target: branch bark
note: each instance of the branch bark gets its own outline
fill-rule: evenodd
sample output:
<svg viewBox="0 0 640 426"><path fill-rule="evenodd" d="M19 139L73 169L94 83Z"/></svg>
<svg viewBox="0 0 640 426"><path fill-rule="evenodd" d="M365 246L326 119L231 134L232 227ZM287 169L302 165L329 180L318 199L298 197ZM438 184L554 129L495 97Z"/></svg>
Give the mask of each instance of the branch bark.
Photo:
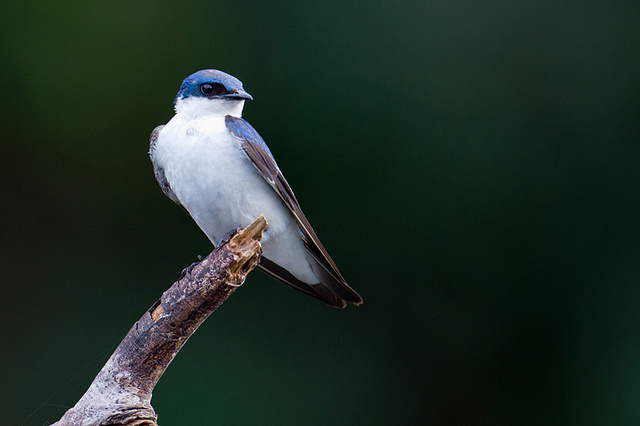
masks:
<svg viewBox="0 0 640 426"><path fill-rule="evenodd" d="M267 222L262 215L247 227L241 230L209 255L169 288L155 304L136 322L94 380L87 391L74 407L68 410L54 426L81 425L118 425L157 426L157 416L150 403L153 389L170 363L188 339L205 319L243 283L248 273L257 265L262 252L260 241Z"/></svg>

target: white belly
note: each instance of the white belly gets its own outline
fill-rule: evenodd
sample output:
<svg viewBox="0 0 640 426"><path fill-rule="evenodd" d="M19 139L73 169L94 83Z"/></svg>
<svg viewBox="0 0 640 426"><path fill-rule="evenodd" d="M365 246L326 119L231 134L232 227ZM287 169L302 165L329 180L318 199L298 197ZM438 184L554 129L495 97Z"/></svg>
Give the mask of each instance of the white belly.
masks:
<svg viewBox="0 0 640 426"><path fill-rule="evenodd" d="M315 283L319 281L310 267L295 219L278 196L252 164L242 149L238 140L229 133L224 122L224 117L216 117L187 121L177 114L159 133L153 163L163 168L167 181L181 203L215 246L226 233L239 227L246 227L260 214L264 215L269 224L263 236L264 255L289 271L304 282Z"/></svg>

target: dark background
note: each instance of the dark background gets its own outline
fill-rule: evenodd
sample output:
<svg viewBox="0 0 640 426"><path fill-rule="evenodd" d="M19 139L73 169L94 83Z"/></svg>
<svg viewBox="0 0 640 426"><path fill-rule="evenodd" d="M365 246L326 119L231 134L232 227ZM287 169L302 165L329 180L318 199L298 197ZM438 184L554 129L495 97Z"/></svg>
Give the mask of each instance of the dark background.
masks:
<svg viewBox="0 0 640 426"><path fill-rule="evenodd" d="M0 196L0 271L1 425L43 425L55 421L80 397L124 333L197 256L209 253L211 245L195 224L156 187L147 155L150 130L172 118L172 101L183 78L201 68L217 68L237 76L256 100L247 104L244 115L265 138L319 235L349 282L366 299L363 306L336 311L257 272L207 321L183 349L156 388L152 402L162 424L399 425L440 424L637 424L640 419L640 119L640 3L634 1L313 2L236 0L213 2L12 2L3 5L0 21Z"/></svg>

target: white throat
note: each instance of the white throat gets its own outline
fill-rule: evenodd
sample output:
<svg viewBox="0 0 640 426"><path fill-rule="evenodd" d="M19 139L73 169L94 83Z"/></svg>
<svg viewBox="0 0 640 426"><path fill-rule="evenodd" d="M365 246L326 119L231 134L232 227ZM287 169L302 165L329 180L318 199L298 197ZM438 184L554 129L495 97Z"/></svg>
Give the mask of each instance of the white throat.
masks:
<svg viewBox="0 0 640 426"><path fill-rule="evenodd" d="M181 114L195 118L203 118L209 116L223 116L230 115L236 117L241 117L245 101L240 100L211 99L200 97L190 97L176 100L175 108L176 114Z"/></svg>

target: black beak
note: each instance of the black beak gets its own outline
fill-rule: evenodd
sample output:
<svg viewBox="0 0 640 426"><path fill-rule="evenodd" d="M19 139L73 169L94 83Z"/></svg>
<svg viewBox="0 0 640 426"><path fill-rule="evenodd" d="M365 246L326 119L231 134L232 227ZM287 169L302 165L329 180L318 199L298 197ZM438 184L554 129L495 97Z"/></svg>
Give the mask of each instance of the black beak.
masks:
<svg viewBox="0 0 640 426"><path fill-rule="evenodd" d="M221 96L225 99L234 100L253 100L252 96L240 88L239 90L235 90L232 92L225 94Z"/></svg>

